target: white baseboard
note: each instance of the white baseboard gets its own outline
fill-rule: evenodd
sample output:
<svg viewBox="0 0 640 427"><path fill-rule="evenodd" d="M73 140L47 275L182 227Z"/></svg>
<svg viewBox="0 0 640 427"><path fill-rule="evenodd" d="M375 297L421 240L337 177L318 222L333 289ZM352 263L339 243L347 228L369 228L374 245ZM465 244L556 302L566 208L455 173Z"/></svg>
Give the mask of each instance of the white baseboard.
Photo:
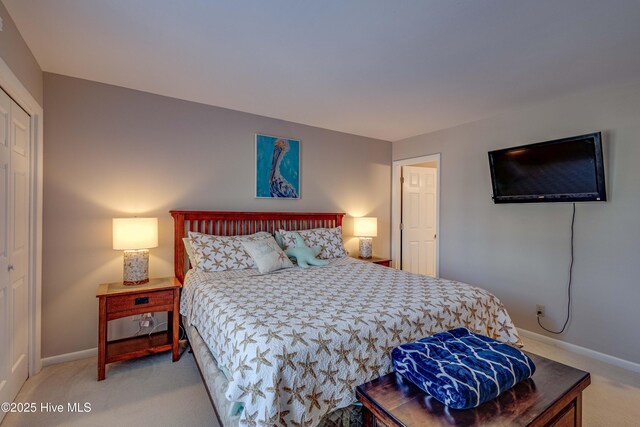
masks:
<svg viewBox="0 0 640 427"><path fill-rule="evenodd" d="M603 362L622 368L638 373L640 373L640 364L603 353L587 348L563 341L523 329L518 328L519 333L524 337L538 341L557 347Z"/></svg>
<svg viewBox="0 0 640 427"><path fill-rule="evenodd" d="M61 363L92 357L97 355L97 348L93 348L70 353L63 354L45 358L42 359L42 365L43 367L56 364Z"/></svg>
<svg viewBox="0 0 640 427"><path fill-rule="evenodd" d="M580 346L543 335L520 328L518 328L519 333L524 337L539 341L557 347L603 362L635 372L640 374L640 364ZM42 359L42 367L60 363L72 361L95 356L97 355L97 348L93 348L75 352L63 354Z"/></svg>

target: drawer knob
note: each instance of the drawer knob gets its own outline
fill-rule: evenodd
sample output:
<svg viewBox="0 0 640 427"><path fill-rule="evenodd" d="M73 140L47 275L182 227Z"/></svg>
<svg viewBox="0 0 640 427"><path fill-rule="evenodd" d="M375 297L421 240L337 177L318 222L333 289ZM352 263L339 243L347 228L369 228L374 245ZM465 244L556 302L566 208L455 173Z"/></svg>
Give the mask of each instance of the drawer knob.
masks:
<svg viewBox="0 0 640 427"><path fill-rule="evenodd" d="M139 298L135 298L135 300L134 304L137 305L148 304L149 302L149 297L137 297Z"/></svg>

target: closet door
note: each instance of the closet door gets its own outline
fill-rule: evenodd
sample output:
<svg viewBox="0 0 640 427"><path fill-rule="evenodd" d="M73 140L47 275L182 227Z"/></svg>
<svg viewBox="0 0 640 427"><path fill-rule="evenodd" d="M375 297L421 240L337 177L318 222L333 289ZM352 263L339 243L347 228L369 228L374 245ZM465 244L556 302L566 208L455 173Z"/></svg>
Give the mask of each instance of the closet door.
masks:
<svg viewBox="0 0 640 427"><path fill-rule="evenodd" d="M9 362L11 351L9 333L9 326L11 322L9 298L10 281L9 266L9 198L10 156L9 141L10 115L11 100L0 88L0 403L10 401L12 396L9 390L10 370ZM0 421L5 414L0 410Z"/></svg>
<svg viewBox="0 0 640 427"><path fill-rule="evenodd" d="M28 326L29 320L28 305L29 297L28 293L29 185L29 161L30 121L28 115L0 89L0 286L0 402L11 402L28 377Z"/></svg>

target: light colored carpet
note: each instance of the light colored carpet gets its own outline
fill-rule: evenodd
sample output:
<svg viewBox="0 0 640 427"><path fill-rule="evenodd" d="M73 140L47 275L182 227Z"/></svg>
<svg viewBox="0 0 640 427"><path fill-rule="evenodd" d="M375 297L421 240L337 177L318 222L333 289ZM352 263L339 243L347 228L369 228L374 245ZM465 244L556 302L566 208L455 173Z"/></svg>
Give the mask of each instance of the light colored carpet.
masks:
<svg viewBox="0 0 640 427"><path fill-rule="evenodd" d="M129 425L144 426L218 426L205 389L202 384L192 354L184 353L179 362L171 363L169 353L108 365L106 381L96 382L96 357L47 367L34 377L29 379L17 397L16 402L43 402L62 403L66 406L67 402L91 402L92 412L83 414L43 414L7 414L1 427L26 426L97 426ZM592 376L592 385L584 391L583 425L587 427L619 427L640 425L640 375L533 340L525 340L526 350L590 372Z"/></svg>
<svg viewBox="0 0 640 427"><path fill-rule="evenodd" d="M591 384L583 393L583 427L635 427L640 426L640 374L583 356L531 339L524 339L525 345L525 350L535 353L556 361L591 373Z"/></svg>
<svg viewBox="0 0 640 427"><path fill-rule="evenodd" d="M36 413L32 414L7 414L1 427L26 426L32 427L47 426L186 426L218 426L216 418L192 355L185 351L178 362L172 363L170 352L107 365L107 376L104 381L96 382L97 357L89 358L46 367L38 374L27 381L17 396L16 402L47 402L67 404L67 402L90 402L92 409L90 413L78 414L63 413L59 414Z"/></svg>

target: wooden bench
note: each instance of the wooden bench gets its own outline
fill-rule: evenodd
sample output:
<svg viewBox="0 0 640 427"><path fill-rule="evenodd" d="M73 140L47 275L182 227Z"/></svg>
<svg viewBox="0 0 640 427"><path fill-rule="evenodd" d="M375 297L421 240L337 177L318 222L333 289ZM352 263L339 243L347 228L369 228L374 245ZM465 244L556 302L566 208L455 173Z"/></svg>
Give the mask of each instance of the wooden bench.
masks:
<svg viewBox="0 0 640 427"><path fill-rule="evenodd" d="M356 394L358 399L363 405L363 427L385 426L390 427L402 426L407 427L422 426L426 427L463 426L534 426L565 427L582 426L582 392L591 382L589 373L550 360L534 354L527 353L536 364L536 371L532 378L522 382L493 400L485 403L474 409L464 410L449 409L419 389L409 381L394 372L357 387Z"/></svg>

